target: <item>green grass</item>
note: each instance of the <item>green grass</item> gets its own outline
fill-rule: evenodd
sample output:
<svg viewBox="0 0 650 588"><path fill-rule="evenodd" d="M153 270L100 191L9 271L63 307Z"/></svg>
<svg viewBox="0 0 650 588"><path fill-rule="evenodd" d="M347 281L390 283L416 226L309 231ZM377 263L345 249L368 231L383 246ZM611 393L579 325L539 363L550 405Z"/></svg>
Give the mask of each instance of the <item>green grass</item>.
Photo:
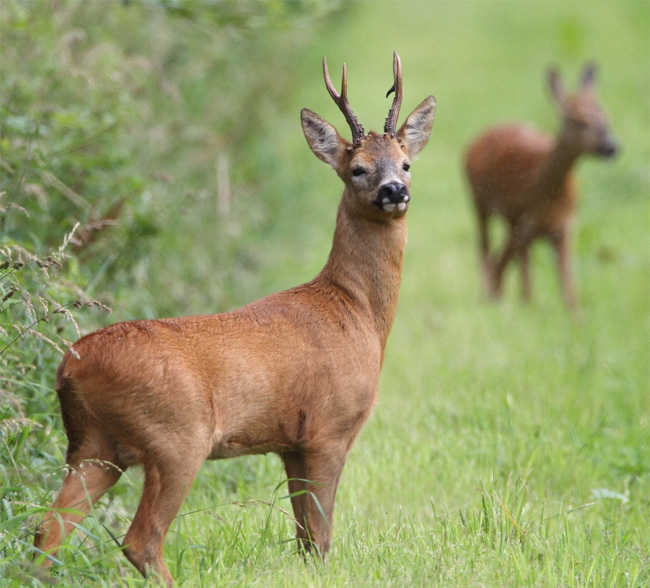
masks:
<svg viewBox="0 0 650 588"><path fill-rule="evenodd" d="M166 147L178 136L179 148L148 155L147 169L168 166L175 176L169 186L159 185L158 233L141 261L133 289L121 282L113 316L84 319L89 323L146 315L218 312L310 279L326 261L341 184L333 172L311 155L300 132L298 109L308 106L348 133L321 80L320 59L326 53L332 74L347 61L350 102L366 127L380 128L387 111L392 49L398 49L404 65L404 115L431 92L439 101L432 139L413 167L413 196L399 310L388 345L378 406L348 457L337 499L332 550L325 566L296 556L290 507L279 458L267 455L205 464L166 540L165 559L179 586L490 586L642 587L650 585L650 351L648 330L650 294L649 133L650 129L649 10L646 2L408 2L351 2L337 18L326 17L289 37L282 28L266 32L268 47L282 47L279 60L261 64L242 51L236 84L255 86L264 68L274 72L289 86L277 104L262 103L254 139L231 155L235 199L228 222L216 221L210 195L212 159L222 146L207 145L202 155L194 137L206 137L201 121L219 118L218 84L191 89L186 122L160 123ZM519 299L516 271L509 273L503 302L489 305L481 295L473 220L461 169L462 149L481 128L499 120L525 120L550 131L558 125L543 82L546 66L557 63L573 88L582 64L592 58L599 62L598 91L623 150L614 162L586 160L579 164L581 195L576 226L576 270L583 315L575 321L563 307L550 251L541 243L533 253L534 302L526 307ZM0 529L0 585L47 585L48 580L28 566L31 518L57 489L65 446L53 387L55 362L33 341L34 366L29 382L30 403L23 412L34 424L1 429L4 448ZM57 573L62 586L143 586L143 582L110 538L123 536L137 506L141 477L137 471L124 479L99 505L63 554ZM161 33L149 51L193 26L157 22ZM159 109L161 101L155 85L144 84L144 101ZM198 42L188 49L201 78L202 48ZM194 191L179 215L178 196L189 186Z"/></svg>

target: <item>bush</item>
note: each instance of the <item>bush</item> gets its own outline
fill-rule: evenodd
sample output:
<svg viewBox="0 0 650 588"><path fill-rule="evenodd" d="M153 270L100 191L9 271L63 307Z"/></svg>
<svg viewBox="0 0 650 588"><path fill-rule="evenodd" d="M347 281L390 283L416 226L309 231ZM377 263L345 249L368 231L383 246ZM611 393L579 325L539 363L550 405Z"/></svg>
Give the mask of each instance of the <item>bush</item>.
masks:
<svg viewBox="0 0 650 588"><path fill-rule="evenodd" d="M258 212L230 202L230 184L242 195L254 191L274 162L268 157L260 167L241 166L234 171L228 163L246 150L290 87L288 69L269 70L261 56L281 58L290 48L268 47L267 31L281 29L298 44L314 21L337 8L313 2L147 0L116 3L56 0L47 3L10 0L0 3L2 65L0 116L0 434L4 448L0 458L0 531L6 539L0 547L1 576L28 583L19 563L31 542L31 518L51 501L66 447L53 388L55 368L69 342L108 321L107 307L117 307L124 318L188 313L188 297L222 307L233 299L234 280L223 279L215 289L216 260L229 258L230 272L249 271L254 243L243 244L236 253L228 236L264 223ZM220 234L219 246L196 252L196 235ZM228 217L229 206L241 206L236 227ZM193 259L188 259L187 244L193 245ZM211 266L209 282L202 274ZM219 186L214 185L215 169L219 175Z"/></svg>

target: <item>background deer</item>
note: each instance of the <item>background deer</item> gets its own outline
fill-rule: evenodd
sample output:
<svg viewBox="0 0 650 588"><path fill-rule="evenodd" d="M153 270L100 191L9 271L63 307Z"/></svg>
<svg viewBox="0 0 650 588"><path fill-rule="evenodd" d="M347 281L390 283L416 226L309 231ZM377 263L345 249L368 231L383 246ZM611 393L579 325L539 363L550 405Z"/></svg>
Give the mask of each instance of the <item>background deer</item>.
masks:
<svg viewBox="0 0 650 588"><path fill-rule="evenodd" d="M465 165L478 218L479 242L482 268L489 295L495 298L500 297L505 267L515 257L521 262L523 296L527 301L530 297L531 289L529 271L529 247L534 240L544 236L549 239L556 253L558 269L564 300L569 308L576 309L577 303L570 267L570 233L576 198L576 192L572 170L578 158L585 152L611 158L617 152L617 146L610 134L607 121L596 100L594 89L595 66L589 64L583 71L579 93L567 96L557 71L549 71L549 83L552 96L562 115L562 127L555 138L523 126L502 126L490 129L476 139L467 150ZM500 255L491 258L488 231L489 220L494 214L503 217L508 225L507 241Z"/></svg>
<svg viewBox="0 0 650 588"><path fill-rule="evenodd" d="M352 143L341 137L333 126L307 108L301 111L302 128L310 148L318 158L331 165L345 184L339 207L331 254L322 272L310 282L224 314L118 323L88 335L73 344L58 367L56 387L68 440L67 471L59 494L36 536L35 547L53 555L65 537L128 466L143 464L145 477L141 502L123 542L125 555L144 576L151 572L170 584L173 580L162 559L163 540L203 461L272 451L281 455L287 473L299 544L308 552L313 547L324 557L330 546L332 517L337 486L348 452L376 402L385 345L395 315L406 239L406 213L410 199L410 159L427 144L434 119L435 99L429 95L395 131L402 98L401 63L394 54L394 99L382 134L366 134L348 104L345 64L340 96L333 87L323 60L325 85L352 129Z"/></svg>

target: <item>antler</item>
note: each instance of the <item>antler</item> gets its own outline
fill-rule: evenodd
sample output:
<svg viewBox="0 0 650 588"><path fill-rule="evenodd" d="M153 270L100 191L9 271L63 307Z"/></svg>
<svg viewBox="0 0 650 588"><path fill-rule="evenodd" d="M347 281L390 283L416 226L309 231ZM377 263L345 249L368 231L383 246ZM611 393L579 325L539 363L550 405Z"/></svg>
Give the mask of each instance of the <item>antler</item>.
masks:
<svg viewBox="0 0 650 588"><path fill-rule="evenodd" d="M343 69L341 87L341 95L337 93L331 81L327 66L326 58L324 56L323 61L323 69L326 87L330 95L343 114L351 129L353 142L355 146L359 145L365 136L365 131L350 107L347 98L347 76L345 62L343 65Z"/></svg>
<svg viewBox="0 0 650 588"><path fill-rule="evenodd" d="M394 80L393 85L387 93L386 98L393 92L395 92L393 103L390 109L384 125L384 132L392 136L394 136L396 132L396 126L402 100L402 80L401 61L396 51L395 50L393 62Z"/></svg>

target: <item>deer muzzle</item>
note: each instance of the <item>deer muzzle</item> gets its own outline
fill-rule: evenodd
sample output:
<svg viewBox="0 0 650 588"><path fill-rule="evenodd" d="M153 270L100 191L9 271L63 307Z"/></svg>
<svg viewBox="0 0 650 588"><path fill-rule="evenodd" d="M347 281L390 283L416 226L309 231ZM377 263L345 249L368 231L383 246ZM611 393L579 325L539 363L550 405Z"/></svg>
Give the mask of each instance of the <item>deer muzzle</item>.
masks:
<svg viewBox="0 0 650 588"><path fill-rule="evenodd" d="M597 153L602 156L606 158L610 158L616 155L619 148L616 141L610 137L609 137L599 145L597 149Z"/></svg>
<svg viewBox="0 0 650 588"><path fill-rule="evenodd" d="M379 189L376 197L373 203L386 212L401 211L405 211L410 200L410 196L408 192L408 188L403 184L399 182L393 182L382 185Z"/></svg>

